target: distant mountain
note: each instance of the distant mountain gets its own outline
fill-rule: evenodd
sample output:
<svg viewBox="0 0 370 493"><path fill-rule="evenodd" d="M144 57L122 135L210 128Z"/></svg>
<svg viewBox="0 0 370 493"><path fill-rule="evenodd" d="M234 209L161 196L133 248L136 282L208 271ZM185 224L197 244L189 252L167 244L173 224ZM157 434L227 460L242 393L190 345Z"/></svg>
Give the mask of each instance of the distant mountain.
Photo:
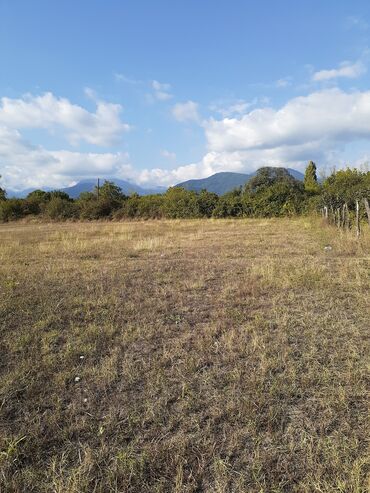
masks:
<svg viewBox="0 0 370 493"><path fill-rule="evenodd" d="M134 183L119 179L115 178L109 178L108 180L113 182L120 187L122 191L125 195L129 195L133 193L137 193L140 195L147 195L154 194L163 193L168 189L164 187L144 188ZM61 189L61 190L65 192L72 198L78 198L81 193L86 192L92 192L97 184L97 179L90 179L88 180L84 180L79 182L73 186ZM104 179L100 181L101 186L106 180Z"/></svg>
<svg viewBox="0 0 370 493"><path fill-rule="evenodd" d="M6 189L7 197L10 198L24 198L30 193L37 189L35 188L29 188L19 191L8 189ZM52 189L54 188L46 187L39 188L45 192L50 191L54 190Z"/></svg>
<svg viewBox="0 0 370 493"><path fill-rule="evenodd" d="M203 179L197 179L189 180L178 184L175 186L184 188L187 190L198 192L204 189L221 195L245 184L250 179L252 175L232 172L220 172Z"/></svg>
<svg viewBox="0 0 370 493"><path fill-rule="evenodd" d="M184 188L187 190L198 192L205 188L207 191L217 193L218 195L222 195L228 192L245 185L256 173L247 174L230 172L219 172L209 177L202 179L189 180L178 184L175 186ZM301 172L287 167L289 174L299 181L303 181L304 176Z"/></svg>
<svg viewBox="0 0 370 493"><path fill-rule="evenodd" d="M109 181L113 182L122 189L122 191L125 195L129 195L133 193L137 193L140 195L146 195L163 193L168 189L165 187L144 188L136 184L127 181L114 178L109 178ZM87 179L81 181L70 187L59 189L67 194L72 198L78 198L81 193L86 192L92 192L97 184L97 179ZM29 188L21 191L7 190L7 195L9 198L13 197L22 198L26 197L29 193L35 190L35 188ZM56 190L49 187L43 187L42 190L47 191ZM104 183L105 179L101 179L100 182L101 186Z"/></svg>
<svg viewBox="0 0 370 493"><path fill-rule="evenodd" d="M254 176L256 172L249 174L229 172L220 172L206 178L190 180L177 184L176 187L182 187L188 190L195 191L200 191L204 189L221 195L236 188L243 186ZM128 181L115 178L106 178L120 187L125 195L129 195L133 193L137 193L141 195L160 194L165 192L168 188L159 186L150 188L145 188ZM78 198L81 193L93 191L97 183L97 179L87 179L81 181L70 187L60 189L65 192L72 198ZM7 189L7 196L10 198L14 197L23 198L36 189L34 188L28 188L28 189L17 191ZM304 176L301 172L287 167L287 171L298 180L303 181ZM55 189L48 187L40 188L45 191L50 191ZM106 179L101 179L99 183L103 184Z"/></svg>
<svg viewBox="0 0 370 493"><path fill-rule="evenodd" d="M291 175L296 179L299 181L303 181L304 179L304 174L301 172L291 168L286 168L290 175Z"/></svg>

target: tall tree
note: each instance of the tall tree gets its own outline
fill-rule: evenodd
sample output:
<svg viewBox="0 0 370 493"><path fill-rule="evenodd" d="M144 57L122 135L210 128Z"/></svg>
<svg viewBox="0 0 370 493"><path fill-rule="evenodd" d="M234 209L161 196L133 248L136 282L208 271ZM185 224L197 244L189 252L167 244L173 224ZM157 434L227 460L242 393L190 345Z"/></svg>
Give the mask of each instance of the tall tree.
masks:
<svg viewBox="0 0 370 493"><path fill-rule="evenodd" d="M124 194L122 193L122 189L113 182L112 181L108 181L106 180L103 185L99 187L95 187L94 193L98 196L98 189L99 191L99 198L103 199L107 199L115 201L119 201L123 199L124 198Z"/></svg>
<svg viewBox="0 0 370 493"><path fill-rule="evenodd" d="M304 186L306 191L311 192L316 192L319 190L319 186L317 176L317 169L316 165L313 161L309 161L309 162L305 171L304 182Z"/></svg>
<svg viewBox="0 0 370 493"><path fill-rule="evenodd" d="M5 200L6 198L6 191L0 187L0 201ZM1 176L0 174L0 178L1 180Z"/></svg>

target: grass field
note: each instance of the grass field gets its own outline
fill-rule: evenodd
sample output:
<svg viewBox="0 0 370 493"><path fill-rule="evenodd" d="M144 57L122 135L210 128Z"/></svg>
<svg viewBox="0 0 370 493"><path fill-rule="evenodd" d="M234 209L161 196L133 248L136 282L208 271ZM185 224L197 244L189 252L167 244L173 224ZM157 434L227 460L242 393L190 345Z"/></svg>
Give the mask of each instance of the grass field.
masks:
<svg viewBox="0 0 370 493"><path fill-rule="evenodd" d="M302 493L364 493L369 491L368 407L366 398L369 355L369 233L357 241L351 234L324 227L311 219L211 220L108 223L18 224L0 225L0 492L108 493L113 492ZM323 250L328 243L333 250Z"/></svg>

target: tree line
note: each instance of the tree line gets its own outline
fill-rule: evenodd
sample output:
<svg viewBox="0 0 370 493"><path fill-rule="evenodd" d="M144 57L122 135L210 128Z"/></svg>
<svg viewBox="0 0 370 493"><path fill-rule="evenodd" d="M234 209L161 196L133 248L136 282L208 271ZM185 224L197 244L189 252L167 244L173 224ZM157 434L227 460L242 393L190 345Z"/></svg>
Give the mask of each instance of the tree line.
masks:
<svg viewBox="0 0 370 493"><path fill-rule="evenodd" d="M172 187L164 194L141 196L135 193L129 196L124 195L117 185L109 181L89 192L82 193L78 199L72 199L64 192L35 190L23 199L7 198L6 191L0 188L0 221L16 220L29 216L38 216L52 220L79 219L83 220L110 219L116 220L129 219L190 218L265 217L293 216L315 212L321 213L328 222L343 228L355 228L359 232L361 222L367 219L370 226L370 172L351 168L332 172L330 176L319 182L315 163L310 161L306 169L303 183L296 179L284 168L265 167L260 169L244 186L220 196L206 190L195 192L179 187Z"/></svg>

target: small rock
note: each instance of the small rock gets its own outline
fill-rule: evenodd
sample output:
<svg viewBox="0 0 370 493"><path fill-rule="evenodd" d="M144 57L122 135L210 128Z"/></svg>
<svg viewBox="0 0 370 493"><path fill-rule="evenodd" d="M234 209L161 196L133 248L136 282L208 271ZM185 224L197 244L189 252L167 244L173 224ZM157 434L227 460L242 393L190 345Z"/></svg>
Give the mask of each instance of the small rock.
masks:
<svg viewBox="0 0 370 493"><path fill-rule="evenodd" d="M76 384L77 383L80 382L81 378L78 376L76 376L74 380Z"/></svg>
<svg viewBox="0 0 370 493"><path fill-rule="evenodd" d="M79 359L82 360L86 357L84 355L80 355Z"/></svg>
<svg viewBox="0 0 370 493"><path fill-rule="evenodd" d="M332 250L332 246L331 245L327 245L324 247L324 251L331 251Z"/></svg>
<svg viewBox="0 0 370 493"><path fill-rule="evenodd" d="M83 400L84 403L87 403L88 401L87 397L86 399L85 397Z"/></svg>

